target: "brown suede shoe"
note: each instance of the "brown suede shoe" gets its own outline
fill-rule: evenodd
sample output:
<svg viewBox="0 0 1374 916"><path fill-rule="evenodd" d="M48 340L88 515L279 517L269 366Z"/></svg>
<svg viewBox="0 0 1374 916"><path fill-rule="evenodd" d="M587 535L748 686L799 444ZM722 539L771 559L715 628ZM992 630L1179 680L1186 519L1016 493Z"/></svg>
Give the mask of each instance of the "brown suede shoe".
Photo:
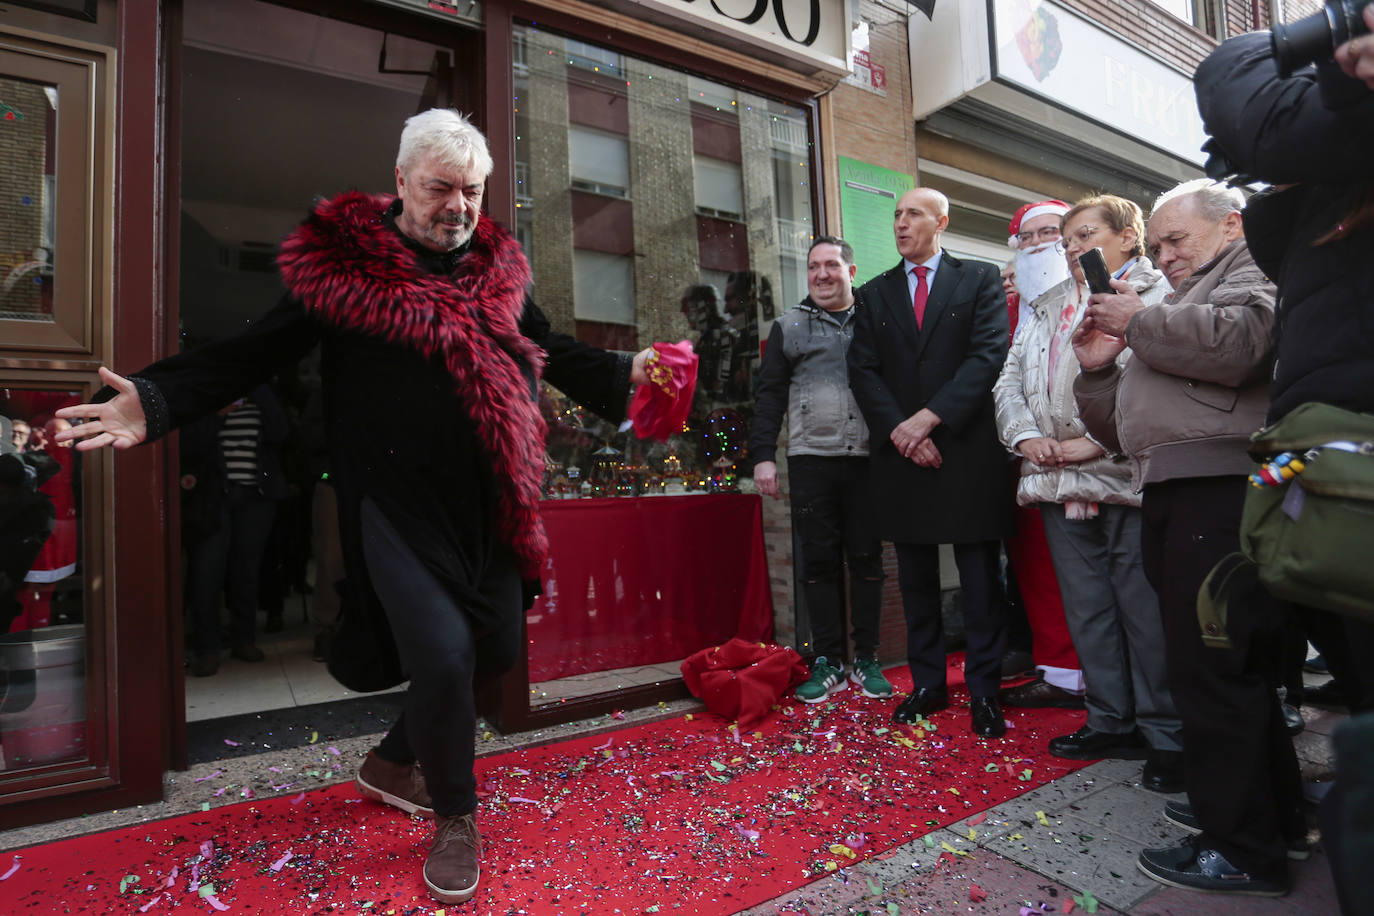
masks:
<svg viewBox="0 0 1374 916"><path fill-rule="evenodd" d="M475 812L464 815L437 818L435 836L423 869L424 878L432 897L443 903L459 903L467 900L475 893L480 875L481 838L476 825L476 816Z"/></svg>
<svg viewBox="0 0 1374 916"><path fill-rule="evenodd" d="M355 778L355 785L364 797L396 807L409 814L430 818L434 817L431 798L422 773L418 764L400 765L382 759L373 751L369 751Z"/></svg>

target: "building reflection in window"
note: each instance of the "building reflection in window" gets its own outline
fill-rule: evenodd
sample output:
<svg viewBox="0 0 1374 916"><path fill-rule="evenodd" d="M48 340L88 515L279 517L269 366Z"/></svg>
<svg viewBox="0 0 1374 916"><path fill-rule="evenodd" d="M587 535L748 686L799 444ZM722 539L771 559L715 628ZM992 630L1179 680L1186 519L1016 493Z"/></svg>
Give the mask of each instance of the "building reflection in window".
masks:
<svg viewBox="0 0 1374 916"><path fill-rule="evenodd" d="M744 456L741 448L720 449L722 429L746 439L761 341L779 310L805 296L805 259L814 228L809 120L806 110L529 26L514 30L517 237L525 247L534 273L535 297L555 328L602 347L632 352L656 341L691 340L701 357L698 389L688 429L665 444L644 442L597 419L546 386L543 403L550 426L547 497L649 495L734 489L740 469L721 454Z"/></svg>
<svg viewBox="0 0 1374 916"><path fill-rule="evenodd" d="M57 87L0 74L0 318L45 321L54 320L53 288L56 184L56 125L58 94Z"/></svg>

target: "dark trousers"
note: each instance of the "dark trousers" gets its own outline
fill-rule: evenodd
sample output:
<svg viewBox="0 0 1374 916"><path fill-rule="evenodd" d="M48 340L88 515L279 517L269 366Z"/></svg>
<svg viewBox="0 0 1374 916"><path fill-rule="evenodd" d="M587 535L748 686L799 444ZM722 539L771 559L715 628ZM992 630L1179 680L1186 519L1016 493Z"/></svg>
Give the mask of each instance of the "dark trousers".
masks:
<svg viewBox="0 0 1374 916"><path fill-rule="evenodd" d="M434 577L372 501L364 499L361 516L364 553L371 582L384 607L402 663L411 679L402 713L378 748L381 757L395 763L420 762L437 816L449 817L467 814L477 807L474 770L476 713L474 692L487 682L510 668L518 660L521 629L521 581L512 556L488 571L479 590L495 607L510 608L500 629L476 634L469 616Z"/></svg>
<svg viewBox="0 0 1374 916"><path fill-rule="evenodd" d="M1170 689L1182 720L1188 797L1203 830L1203 842L1244 871L1266 876L1286 874L1286 838L1304 834L1299 765L1274 692L1281 678L1277 661L1283 636L1283 608L1252 579L1231 598L1228 626L1232 649L1209 648L1202 643L1196 608L1197 593L1208 572L1224 556L1239 549L1239 525L1247 484L1244 477L1184 478L1144 487L1142 547L1146 572L1160 600Z"/></svg>
<svg viewBox="0 0 1374 916"><path fill-rule="evenodd" d="M225 593L225 604L230 612L230 645L252 645L255 641L256 614L258 609L260 563L275 518L276 502L266 497L254 486L231 486L223 501L218 529L189 550L188 593L196 653L202 655L217 654L221 648L219 609L221 592Z"/></svg>
<svg viewBox="0 0 1374 916"><path fill-rule="evenodd" d="M1327 856L1334 880L1342 916L1374 916L1374 903L1365 887L1369 865L1374 859L1374 714L1355 715L1335 730L1332 742L1335 753L1336 781L1321 804L1318 815L1323 849Z"/></svg>
<svg viewBox="0 0 1374 916"><path fill-rule="evenodd" d="M1302 622L1307 637L1326 660L1329 672L1341 689L1350 712L1354 714L1374 711L1374 622L1326 610L1298 606L1294 611Z"/></svg>
<svg viewBox="0 0 1374 916"><path fill-rule="evenodd" d="M1000 594L998 574L1000 544L994 541L952 545L959 574L967 648L965 676L971 694L976 697L996 697L1000 688L1000 662L1005 646L1004 603ZM897 543L898 575L907 625L908 661L915 689L944 687L947 682L938 554L938 545Z"/></svg>
<svg viewBox="0 0 1374 916"><path fill-rule="evenodd" d="M833 665L845 661L843 574L847 561L849 576L849 608L855 657L875 657L878 643L882 585L881 542L870 529L869 461L866 457L795 456L788 459L793 525L800 541L802 586L811 625L814 654L826 657Z"/></svg>

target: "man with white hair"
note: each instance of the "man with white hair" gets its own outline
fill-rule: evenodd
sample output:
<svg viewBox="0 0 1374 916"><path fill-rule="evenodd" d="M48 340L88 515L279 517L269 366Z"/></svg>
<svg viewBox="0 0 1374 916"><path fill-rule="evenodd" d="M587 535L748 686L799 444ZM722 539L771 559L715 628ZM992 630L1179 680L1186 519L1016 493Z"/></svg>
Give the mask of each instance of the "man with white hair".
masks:
<svg viewBox="0 0 1374 916"><path fill-rule="evenodd" d="M1142 557L1163 618L1169 686L1181 716L1188 802L1167 802L1164 818L1200 836L1178 847L1142 850L1139 868L1161 883L1199 890L1278 896L1288 892L1287 857L1307 854L1298 765L1274 691L1280 679L1275 661L1282 630L1282 608L1253 581L1233 602L1229 627L1234 649L1211 648L1203 645L1196 609L1197 593L1208 572L1226 555L1239 549L1239 526L1251 462L1246 450L1249 436L1264 424L1275 334L1275 287L1253 261L1242 234L1243 194L1220 183L1203 179L1183 184L1158 198L1148 225L1148 251L1175 289L1165 302L1146 307L1125 282L1113 281L1114 294L1094 294L1072 342L1081 367L1074 394L1088 431L1112 451L1131 458L1135 488L1142 490ZM1132 356L1121 365L1115 358L1129 347Z"/></svg>
<svg viewBox="0 0 1374 916"><path fill-rule="evenodd" d="M395 165L396 196L348 192L322 202L283 244L279 262L287 293L276 307L238 336L160 361L125 379L101 367L106 386L93 402L58 412L81 423L57 438L81 440L77 448L128 447L151 441L230 402L319 344L331 481L336 489L346 575L342 619L331 649L328 670L351 690L379 690L410 680L403 714L358 771L356 783L365 796L437 822L423 874L432 897L449 904L472 897L480 875L474 772L475 691L518 660L522 618L548 545L538 514L545 428L534 398L539 375L610 420L622 417L631 381L645 383L645 351L633 357L600 351L553 332L529 296L530 269L517 241L481 213L485 182L494 166L484 136L458 112L434 108L406 120ZM357 437L359 416L384 416L406 436Z"/></svg>

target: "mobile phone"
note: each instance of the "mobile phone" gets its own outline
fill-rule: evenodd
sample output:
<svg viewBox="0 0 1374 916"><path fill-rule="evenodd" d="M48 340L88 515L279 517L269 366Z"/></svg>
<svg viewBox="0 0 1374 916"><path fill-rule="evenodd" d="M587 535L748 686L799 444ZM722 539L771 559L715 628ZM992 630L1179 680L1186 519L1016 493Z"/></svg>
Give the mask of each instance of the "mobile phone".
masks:
<svg viewBox="0 0 1374 916"><path fill-rule="evenodd" d="M1114 293L1110 283L1110 274L1101 248L1094 248L1079 255L1078 264L1082 270L1091 293Z"/></svg>

